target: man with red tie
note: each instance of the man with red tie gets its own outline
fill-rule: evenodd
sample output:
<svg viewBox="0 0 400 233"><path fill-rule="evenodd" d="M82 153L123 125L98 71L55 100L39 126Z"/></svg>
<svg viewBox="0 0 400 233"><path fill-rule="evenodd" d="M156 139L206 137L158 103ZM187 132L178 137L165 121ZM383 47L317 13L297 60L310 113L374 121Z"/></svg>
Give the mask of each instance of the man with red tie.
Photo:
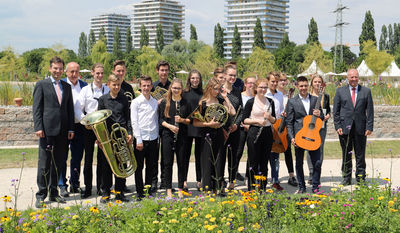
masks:
<svg viewBox="0 0 400 233"><path fill-rule="evenodd" d="M334 100L333 113L334 111L334 125L339 137L340 142L342 149L342 174L343 178L342 185L351 185L352 163L352 151L354 147L356 163L356 181L359 183L365 180L365 173L366 165L365 160L366 138L373 132L374 112L371 90L369 88L359 85L359 75L357 69L350 69L347 73L347 77L348 85L338 88Z"/></svg>
<svg viewBox="0 0 400 233"><path fill-rule="evenodd" d="M36 201L35 206L38 208L45 206L42 204L49 193L49 200L61 203L65 203L65 199L59 195L57 187L60 171L67 147L67 140L72 140L74 137L74 116L73 99L71 87L68 83L60 80L64 70L64 61L58 57L53 57L50 61L50 66L49 70L51 74L50 78L37 82L33 92L33 105L32 107L35 133L39 138L39 149L37 179L38 191L36 194Z"/></svg>

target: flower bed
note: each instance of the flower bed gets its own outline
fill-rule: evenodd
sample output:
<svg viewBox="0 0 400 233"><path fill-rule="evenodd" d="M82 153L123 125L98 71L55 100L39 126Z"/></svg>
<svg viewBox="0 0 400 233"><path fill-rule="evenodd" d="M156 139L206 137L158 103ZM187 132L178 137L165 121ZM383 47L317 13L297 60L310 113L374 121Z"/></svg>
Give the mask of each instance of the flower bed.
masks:
<svg viewBox="0 0 400 233"><path fill-rule="evenodd" d="M400 232L399 197L399 190L391 189L389 178L384 188L374 184L370 185L353 186L353 192L343 190L342 186L314 194L296 195L290 195L286 193L277 193L270 189L263 192L254 191L248 192L234 190L228 193L227 197L218 197L208 193L194 197L189 193L184 193L187 197L182 199L146 198L139 202L122 203L117 201L106 204L99 204L82 201L79 205L64 208L32 209L20 212L8 207L14 201L8 196L1 197L5 203L5 210L0 213L1 219L0 232L163 232L269 232L394 232Z"/></svg>

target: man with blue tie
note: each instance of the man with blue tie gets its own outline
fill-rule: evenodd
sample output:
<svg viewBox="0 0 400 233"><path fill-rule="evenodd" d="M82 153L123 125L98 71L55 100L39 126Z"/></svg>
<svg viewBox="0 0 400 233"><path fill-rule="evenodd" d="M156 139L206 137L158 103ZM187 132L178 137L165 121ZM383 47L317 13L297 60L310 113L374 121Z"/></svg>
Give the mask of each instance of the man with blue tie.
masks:
<svg viewBox="0 0 400 233"><path fill-rule="evenodd" d="M74 111L74 138L68 141L70 152L71 150L70 171L70 181L69 179L71 193L80 193L80 185L79 181L81 162L83 157L84 147L84 126L80 124L80 121L82 116L81 112L81 108L79 98L81 89L87 85L87 83L79 79L80 73L80 67L78 63L74 62L69 62L66 67L66 74L67 78L61 79L69 84L70 84L72 92L73 97ZM62 163L62 167L60 169L60 176L58 184L60 188L60 192L61 196L65 197L69 196L67 189L67 182L66 175L68 155L68 146Z"/></svg>
<svg viewBox="0 0 400 233"><path fill-rule="evenodd" d="M354 147L356 163L356 170L355 174L357 183L364 181L366 173L365 171L366 167L365 159L366 139L373 132L374 112L371 90L369 88L359 85L359 75L357 69L350 69L347 73L347 77L348 85L338 88L335 95L333 108L334 116L334 125L339 137L340 142L342 149L342 174L343 178L342 185L351 185L352 163L352 154L351 152Z"/></svg>
<svg viewBox="0 0 400 233"><path fill-rule="evenodd" d="M60 80L64 70L64 61L58 57L53 57L50 61L50 66L49 70L51 74L50 78L42 80L36 83L33 94L33 116L35 133L39 138L39 147L38 166L37 179L38 191L36 194L36 201L35 205L38 209L44 206L44 201L49 193L49 201L55 201L59 203L65 203L65 199L59 195L57 187L59 176L59 169L67 147L67 140L73 139L74 135L74 113L72 92L70 85L65 82Z"/></svg>

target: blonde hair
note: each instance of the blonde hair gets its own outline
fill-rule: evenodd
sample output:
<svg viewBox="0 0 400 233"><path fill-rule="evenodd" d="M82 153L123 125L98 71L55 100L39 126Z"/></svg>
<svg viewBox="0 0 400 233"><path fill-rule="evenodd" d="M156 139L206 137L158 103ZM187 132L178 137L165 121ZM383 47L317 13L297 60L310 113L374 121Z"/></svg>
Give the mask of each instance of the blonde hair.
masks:
<svg viewBox="0 0 400 233"><path fill-rule="evenodd" d="M218 79L214 78L213 78L209 80L204 90L202 98L200 100L199 104L201 104L201 102L210 98L212 89L217 85L221 86L221 85Z"/></svg>
<svg viewBox="0 0 400 233"><path fill-rule="evenodd" d="M257 90L256 90L260 83L265 82L268 86L268 80L265 78L259 78L261 79L257 79L255 85L254 90L254 94L257 94Z"/></svg>
<svg viewBox="0 0 400 233"><path fill-rule="evenodd" d="M168 118L170 118L169 113L172 97L172 87L174 83L178 83L180 84L182 89L183 89L183 83L181 79L175 78L171 81L171 83L168 90L166 100L166 105L164 111L164 116ZM181 93L181 98L182 96L182 91Z"/></svg>
<svg viewBox="0 0 400 233"><path fill-rule="evenodd" d="M110 82L114 82L121 81L121 80L122 79L117 76L113 74L111 74L108 76L108 80L106 81Z"/></svg>

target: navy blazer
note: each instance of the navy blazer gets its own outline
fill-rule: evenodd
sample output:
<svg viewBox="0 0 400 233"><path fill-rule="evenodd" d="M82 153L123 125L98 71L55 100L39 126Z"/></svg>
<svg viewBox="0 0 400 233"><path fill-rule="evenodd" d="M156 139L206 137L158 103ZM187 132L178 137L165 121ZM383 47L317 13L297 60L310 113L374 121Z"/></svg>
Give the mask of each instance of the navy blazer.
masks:
<svg viewBox="0 0 400 233"><path fill-rule="evenodd" d="M287 132L290 139L293 139L299 130L300 131L303 127L303 120L305 116L313 114L313 110L315 107L318 98L314 96L310 95L310 106L309 113L308 115L301 100L299 94L294 97L288 100L287 107L287 115L286 119L287 127ZM324 119L324 115L321 108L320 109L319 109L321 112L320 117L322 121Z"/></svg>
<svg viewBox="0 0 400 233"><path fill-rule="evenodd" d="M353 106L349 85L347 85L337 89L336 94L334 98L333 110L334 116L334 125L336 130L341 129L345 135L349 134L351 127L355 127L356 133L360 135L364 135L366 130L373 131L374 111L371 91L369 88L358 85L358 92L356 100L355 106Z"/></svg>
<svg viewBox="0 0 400 233"><path fill-rule="evenodd" d="M88 85L88 83L84 81L83 81L80 79L78 79L79 84L80 82L80 87L82 88ZM67 78L64 78L61 80L67 82Z"/></svg>
<svg viewBox="0 0 400 233"><path fill-rule="evenodd" d="M56 136L62 133L66 133L74 130L74 117L73 98L71 88L69 84L63 81L59 82L62 86L62 99L61 106L58 100L57 95L51 79L49 78L37 82L33 92L33 104L32 109L33 113L34 127L35 132L43 129L45 136Z"/></svg>

